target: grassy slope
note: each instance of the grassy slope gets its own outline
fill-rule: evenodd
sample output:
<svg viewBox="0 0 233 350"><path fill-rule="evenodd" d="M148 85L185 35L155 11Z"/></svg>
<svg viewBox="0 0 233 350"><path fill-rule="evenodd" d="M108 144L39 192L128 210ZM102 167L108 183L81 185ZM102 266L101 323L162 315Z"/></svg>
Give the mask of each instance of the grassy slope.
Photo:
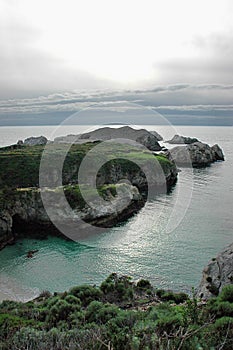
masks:
<svg viewBox="0 0 233 350"><path fill-rule="evenodd" d="M39 169L41 156L45 146L35 146L31 147L27 146L10 146L0 149L0 187L6 186L14 188L25 187L37 187L39 183ZM106 162L111 159L112 153L117 158L126 171L135 171L137 166L133 163L135 160L141 163L151 161L155 156L148 152L136 151L133 147L131 151L128 145L125 150L123 145L114 145L111 150L106 150L104 156L101 150L97 153L97 157L102 157ZM87 143L80 145L72 145L64 163L63 172L63 176L64 184L68 184L73 179L77 176L77 169L83 158L97 143ZM64 151L64 145L60 144L55 147L51 144L49 147L49 156L51 159L51 166L54 160ZM158 155L156 157L166 174L174 166L165 156ZM109 162L117 162L117 160L112 160Z"/></svg>

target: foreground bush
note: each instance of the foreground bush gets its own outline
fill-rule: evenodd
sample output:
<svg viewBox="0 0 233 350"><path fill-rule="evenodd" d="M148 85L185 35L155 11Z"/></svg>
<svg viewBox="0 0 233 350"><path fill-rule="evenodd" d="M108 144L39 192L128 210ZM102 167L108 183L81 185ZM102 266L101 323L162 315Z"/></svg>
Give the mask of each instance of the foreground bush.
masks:
<svg viewBox="0 0 233 350"><path fill-rule="evenodd" d="M91 350L125 350L175 349L190 350L233 350L233 315L232 286L225 287L220 295L207 303L199 302L195 297L189 298L185 293L173 293L169 291L155 290L147 280L141 280L137 284L133 283L129 277L112 274L101 284L100 288L86 285L74 287L68 292L52 295L46 292L33 301L26 303L21 303L6 301L0 304L0 350L72 350L76 349Z"/></svg>

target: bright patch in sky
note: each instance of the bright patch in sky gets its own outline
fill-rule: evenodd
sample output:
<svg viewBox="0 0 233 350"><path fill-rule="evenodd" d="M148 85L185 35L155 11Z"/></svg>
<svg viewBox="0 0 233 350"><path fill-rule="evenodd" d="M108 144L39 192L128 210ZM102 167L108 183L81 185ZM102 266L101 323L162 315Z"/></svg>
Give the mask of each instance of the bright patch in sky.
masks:
<svg viewBox="0 0 233 350"><path fill-rule="evenodd" d="M172 1L164 0L146 0L142 1L120 0L116 1L106 0L85 0L81 1L73 0L66 1L50 0L41 0L37 2L28 0L21 0L20 2L14 1L15 11L15 16L36 31L35 39L32 45L43 53L48 53L58 60L61 66L84 71L105 79L128 83L151 79L161 80L159 65L165 60L185 58L190 60L202 55L196 44L204 37L226 30L232 27L228 7L229 1L197 0L193 1L181 0ZM11 1L5 3L4 17L7 21L7 9Z"/></svg>

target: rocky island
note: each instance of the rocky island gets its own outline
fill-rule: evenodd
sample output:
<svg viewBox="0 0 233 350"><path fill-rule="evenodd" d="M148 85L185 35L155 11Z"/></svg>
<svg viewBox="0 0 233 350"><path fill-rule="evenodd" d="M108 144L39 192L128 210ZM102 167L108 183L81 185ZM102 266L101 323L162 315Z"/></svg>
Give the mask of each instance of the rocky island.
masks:
<svg viewBox="0 0 233 350"><path fill-rule="evenodd" d="M82 135L81 141L71 145L65 160L62 173L62 188L59 183L59 172L53 165L54 160L63 152L67 144L66 139L49 142L45 137L31 138L17 144L0 149L0 179L2 186L0 196L0 248L13 242L19 236L43 237L48 234L61 235L51 222L44 208L41 198L41 190L39 186L39 172L41 157L46 146L49 151L47 178L52 187L45 190L53 197L54 207L53 214L59 222L73 220L68 212L60 206L59 194L63 191L72 209L78 211L81 220L99 227L110 227L128 218L137 212L145 203L149 181L151 186L158 192L162 186L168 192L176 182L178 173L175 163L167 158L165 154L157 154L154 150L162 150L157 140L158 134L151 134L147 131L141 130L135 130L124 126L122 135L122 130L112 131L111 137L117 138L121 135L144 146L147 149L134 148L133 144L115 144L111 150L111 156L106 155L104 166L99 169L96 180L99 193L109 205L107 209L103 206L97 211L85 204L79 187L83 185L78 182L78 173L80 165L86 154L101 142L95 138L108 139L104 130L93 132L95 134ZM163 175L149 169L151 161L156 161ZM122 209L120 205L121 200L130 202L128 206ZM148 170L149 178L145 176L143 169ZM120 190L122 194L120 198L116 195ZM88 194L91 200L92 193L88 189ZM100 157L104 153L100 152L96 157ZM124 183L118 184L124 178ZM86 178L92 174L87 173ZM79 230L84 230L82 225Z"/></svg>
<svg viewBox="0 0 233 350"><path fill-rule="evenodd" d="M195 142L199 142L200 141L196 138L187 137L178 135L177 134L170 140L166 141L167 143L172 144L191 144Z"/></svg>
<svg viewBox="0 0 233 350"><path fill-rule="evenodd" d="M199 141L183 146L177 146L171 149L166 153L169 159L174 161L178 166L182 166L197 167L195 168L208 166L213 163L217 161L224 161L224 157L222 149L216 143L213 147Z"/></svg>

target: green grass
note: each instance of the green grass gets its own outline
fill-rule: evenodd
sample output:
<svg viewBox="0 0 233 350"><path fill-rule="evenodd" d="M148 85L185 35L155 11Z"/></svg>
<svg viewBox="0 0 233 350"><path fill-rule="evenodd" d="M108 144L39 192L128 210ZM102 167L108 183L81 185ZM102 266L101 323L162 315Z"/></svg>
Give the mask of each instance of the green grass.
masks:
<svg viewBox="0 0 233 350"><path fill-rule="evenodd" d="M71 146L64 163L63 170L63 184L77 183L78 174L78 170L81 163L86 154L96 145L100 145L98 150L93 157L93 162L100 160L104 160L105 165L102 170L108 172L112 165L120 164L123 168L123 172L138 171L138 167L135 163L142 165L153 160L155 156L166 174L174 165L165 157L161 155L154 156L152 153L138 150L128 145L118 145L114 144L109 148L106 149L106 144L94 143L88 143L79 145L75 144ZM41 157L44 150L44 146L11 146L0 149L0 187L5 186L14 188L39 187L39 170ZM67 145L61 144L51 144L46 147L47 155L48 173L52 172L54 162L59 161L61 155L65 152ZM112 156L118 159L112 160Z"/></svg>

